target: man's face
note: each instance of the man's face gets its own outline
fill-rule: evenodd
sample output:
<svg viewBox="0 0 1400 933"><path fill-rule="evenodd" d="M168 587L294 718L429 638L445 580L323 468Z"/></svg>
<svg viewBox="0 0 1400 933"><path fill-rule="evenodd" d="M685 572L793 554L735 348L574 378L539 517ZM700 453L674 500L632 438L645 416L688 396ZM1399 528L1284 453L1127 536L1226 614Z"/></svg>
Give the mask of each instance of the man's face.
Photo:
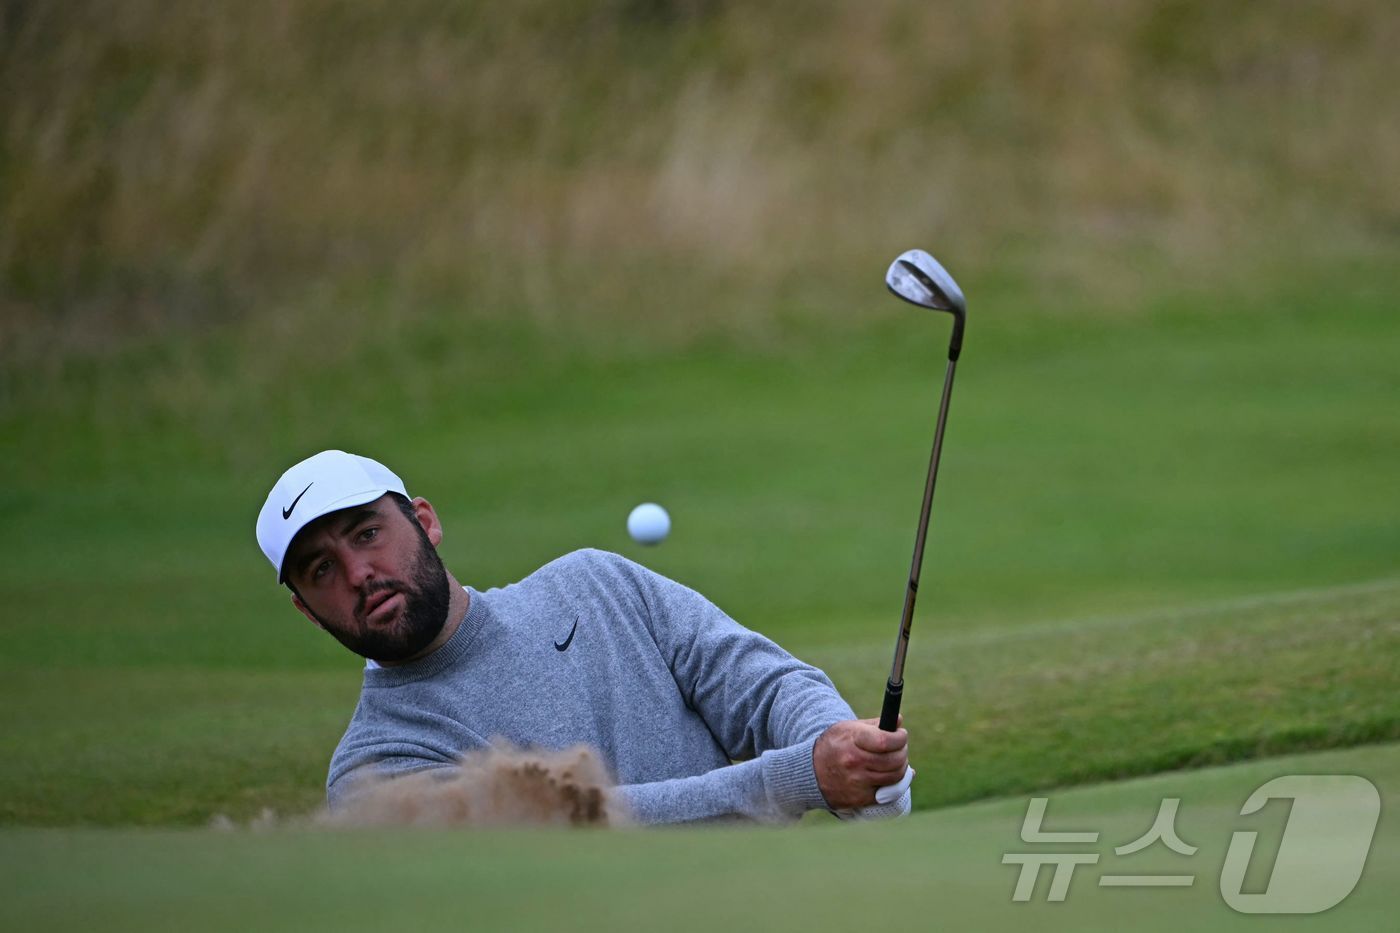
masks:
<svg viewBox="0 0 1400 933"><path fill-rule="evenodd" d="M286 579L293 586L299 608L351 651L376 661L397 662L419 655L438 635L446 622L451 594L445 569L423 524L405 515L393 497L387 495L371 503L331 513L310 524L297 534L286 560ZM427 516L434 532L440 536L430 507L421 498L413 503L414 512Z"/></svg>

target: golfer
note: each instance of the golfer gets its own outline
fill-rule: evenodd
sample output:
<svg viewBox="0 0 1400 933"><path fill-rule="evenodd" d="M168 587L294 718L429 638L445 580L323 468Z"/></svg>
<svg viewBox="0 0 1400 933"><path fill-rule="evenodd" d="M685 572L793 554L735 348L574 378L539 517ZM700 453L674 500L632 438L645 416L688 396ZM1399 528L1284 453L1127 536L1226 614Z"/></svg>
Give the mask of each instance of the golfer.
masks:
<svg viewBox="0 0 1400 933"><path fill-rule="evenodd" d="M824 674L734 621L701 595L620 556L600 550L580 550L554 560L517 583L484 591L461 585L444 567L436 550L445 532L430 502L409 497L400 478L375 460L331 449L290 467L273 488L257 519L258 542L302 615L367 661L359 703L330 763L326 790L331 807L348 799L359 776L370 773L393 775L454 765L463 752L485 748L496 736L523 747L561 749L582 743L597 750L619 781L622 802L640 823L673 823L733 819L785 823L814 808L867 818L904 815L910 804L906 731L882 732L872 720L858 720ZM876 789L893 786L894 803L875 805Z"/></svg>

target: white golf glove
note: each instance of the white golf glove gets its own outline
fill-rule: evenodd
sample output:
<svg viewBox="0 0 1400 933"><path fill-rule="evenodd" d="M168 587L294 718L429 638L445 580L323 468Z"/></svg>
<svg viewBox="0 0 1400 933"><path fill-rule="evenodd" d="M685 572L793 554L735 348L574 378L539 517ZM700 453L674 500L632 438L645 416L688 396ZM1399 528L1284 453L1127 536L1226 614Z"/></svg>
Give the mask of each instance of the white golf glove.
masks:
<svg viewBox="0 0 1400 933"><path fill-rule="evenodd" d="M868 807L835 811L837 818L846 821L862 821L892 819L907 816L912 810L912 794L910 787L916 771L911 767L907 767L904 777L898 783L879 788L876 793L877 804Z"/></svg>
<svg viewBox="0 0 1400 933"><path fill-rule="evenodd" d="M904 775L898 783L879 788L876 792L876 798L877 804L884 805L897 801L902 797L906 796L915 775L914 767L906 765L906 770Z"/></svg>

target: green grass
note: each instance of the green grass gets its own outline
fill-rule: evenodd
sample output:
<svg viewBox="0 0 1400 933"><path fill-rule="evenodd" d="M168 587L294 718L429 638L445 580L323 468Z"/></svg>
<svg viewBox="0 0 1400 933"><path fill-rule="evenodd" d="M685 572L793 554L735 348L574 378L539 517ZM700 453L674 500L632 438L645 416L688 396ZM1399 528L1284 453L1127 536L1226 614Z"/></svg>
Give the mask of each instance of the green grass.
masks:
<svg viewBox="0 0 1400 933"><path fill-rule="evenodd" d="M252 540L253 518L272 479L294 458L332 444L382 457L438 505L447 527L443 556L462 580L483 588L514 580L562 552L585 545L619 550L702 590L737 618L827 667L861 712L873 713L888 663L932 425L945 325L909 314L842 329L792 326L789 337L763 346L644 354L625 344L604 358L511 330L480 333L452 317L422 315L329 366L290 370L271 383L230 354L231 331L71 370L65 392L0 421L0 443L24 456L6 459L0 493L0 536L10 544L1 572L4 706L17 712L0 732L0 820L10 823L200 823L212 814L304 809L316 800L325 762L354 701L358 664L291 610ZM954 399L915 635L908 699L922 806L1169 767L1396 737L1396 588L1400 501L1392 472L1400 438L1393 269L1303 283L1332 304L1287 304L1299 281L1245 296L1169 295L1137 317L1036 317L993 288L977 308ZM622 522L631 505L650 498L670 508L676 529L664 547L644 550L626 540ZM1292 601L1297 591L1341 586L1337 591Z"/></svg>
<svg viewBox="0 0 1400 933"><path fill-rule="evenodd" d="M381 455L445 513L449 562L477 586L510 581L565 549L591 544L633 553L693 583L750 623L783 637L864 641L877 614L892 628L900 600L937 395L944 324L906 315L858 331L794 337L791 344L589 361L525 336L493 344L445 313L393 334L331 369L287 370L270 386L241 380L222 334L172 360L153 353L73 378L68 406L15 413L0 424L0 439L23 455L6 464L4 522L16 532L49 521L61 534L26 536L0 577L50 614L77 600L115 606L122 617L66 649L81 656L160 656L163 638L142 639L140 653L107 644L179 616L174 658L185 658L228 620L276 612L248 530L268 484L293 457L333 444ZM1392 356L1400 331L1388 299L1400 285L1392 272L1364 270L1370 276L1325 306L1270 308L1291 290L1261 290L1246 307L1182 307L1201 296L1183 295L1147 320L1038 319L1001 297L978 306L954 399L930 547L926 609L951 629L1099 610L1111 612L1391 576L1397 569L1399 491L1390 477L1400 426L1392 414L1400 383ZM678 531L663 549L639 553L625 538L620 515L645 498L667 504ZM123 587L164 587L146 621L105 594L63 586L77 572ZM298 664L329 655L305 650L280 618L259 634L284 640L242 639L258 661L291 650ZM23 661L53 657L42 635L27 629L12 658ZM210 660L244 661L221 645Z"/></svg>
<svg viewBox="0 0 1400 933"><path fill-rule="evenodd" d="M1400 654L1400 580L1382 584L1186 611L921 637L911 650L905 706L917 769L916 806L940 806L984 797L1310 749L1400 738L1400 714L1394 701L1394 658ZM353 707L358 679L347 666L343 673L152 666L13 668L0 684L0 701L18 714L0 739L0 818L18 824L204 823L216 812L246 819L268 806L284 813L306 813L319 804L326 759ZM884 641L804 652L828 671L863 716L876 714L889 648Z"/></svg>
<svg viewBox="0 0 1400 933"><path fill-rule="evenodd" d="M1400 789L1400 746L1388 745L1277 759L1051 794L1045 830L1099 831L1099 842L1085 846L1027 846L1018 840L1027 800L1016 798L916 815L901 823L857 826L815 825L784 831L750 829L643 832L270 831L10 830L0 832L0 922L6 929L206 930L352 930L407 926L417 929L675 929L850 930L876 922L896 928L1213 930L1253 929L1260 920L1230 912L1216 890L1225 851L1235 830L1258 831L1257 852L1272 852L1283 831L1282 809L1271 807L1252 817L1239 817L1241 804L1257 786L1289 773L1345 773L1365 775L1389 801ZM1385 805L1366 869L1353 894L1326 914L1288 920L1309 930L1386 929L1398 906L1392 879L1400 868L1400 823ZM1099 852L1099 864L1077 869L1065 903L1046 904L1043 879L1032 903L1011 903L1017 868L1000 863L1007 852ZM1176 828L1182 840L1200 849L1190 858L1168 853L1160 844L1132 856L1115 856L1111 848L1139 839L1168 795L1181 799ZM1101 874L1193 874L1194 885L1180 889L1099 889Z"/></svg>

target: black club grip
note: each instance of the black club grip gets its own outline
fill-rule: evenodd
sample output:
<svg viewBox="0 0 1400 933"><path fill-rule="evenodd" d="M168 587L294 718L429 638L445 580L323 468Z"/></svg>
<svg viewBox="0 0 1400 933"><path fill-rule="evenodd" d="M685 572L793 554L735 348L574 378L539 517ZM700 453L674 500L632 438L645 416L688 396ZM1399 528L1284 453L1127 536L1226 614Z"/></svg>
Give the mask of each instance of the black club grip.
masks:
<svg viewBox="0 0 1400 933"><path fill-rule="evenodd" d="M893 732L897 730L903 689L903 683L897 684L888 681L880 718L879 727L882 731Z"/></svg>

